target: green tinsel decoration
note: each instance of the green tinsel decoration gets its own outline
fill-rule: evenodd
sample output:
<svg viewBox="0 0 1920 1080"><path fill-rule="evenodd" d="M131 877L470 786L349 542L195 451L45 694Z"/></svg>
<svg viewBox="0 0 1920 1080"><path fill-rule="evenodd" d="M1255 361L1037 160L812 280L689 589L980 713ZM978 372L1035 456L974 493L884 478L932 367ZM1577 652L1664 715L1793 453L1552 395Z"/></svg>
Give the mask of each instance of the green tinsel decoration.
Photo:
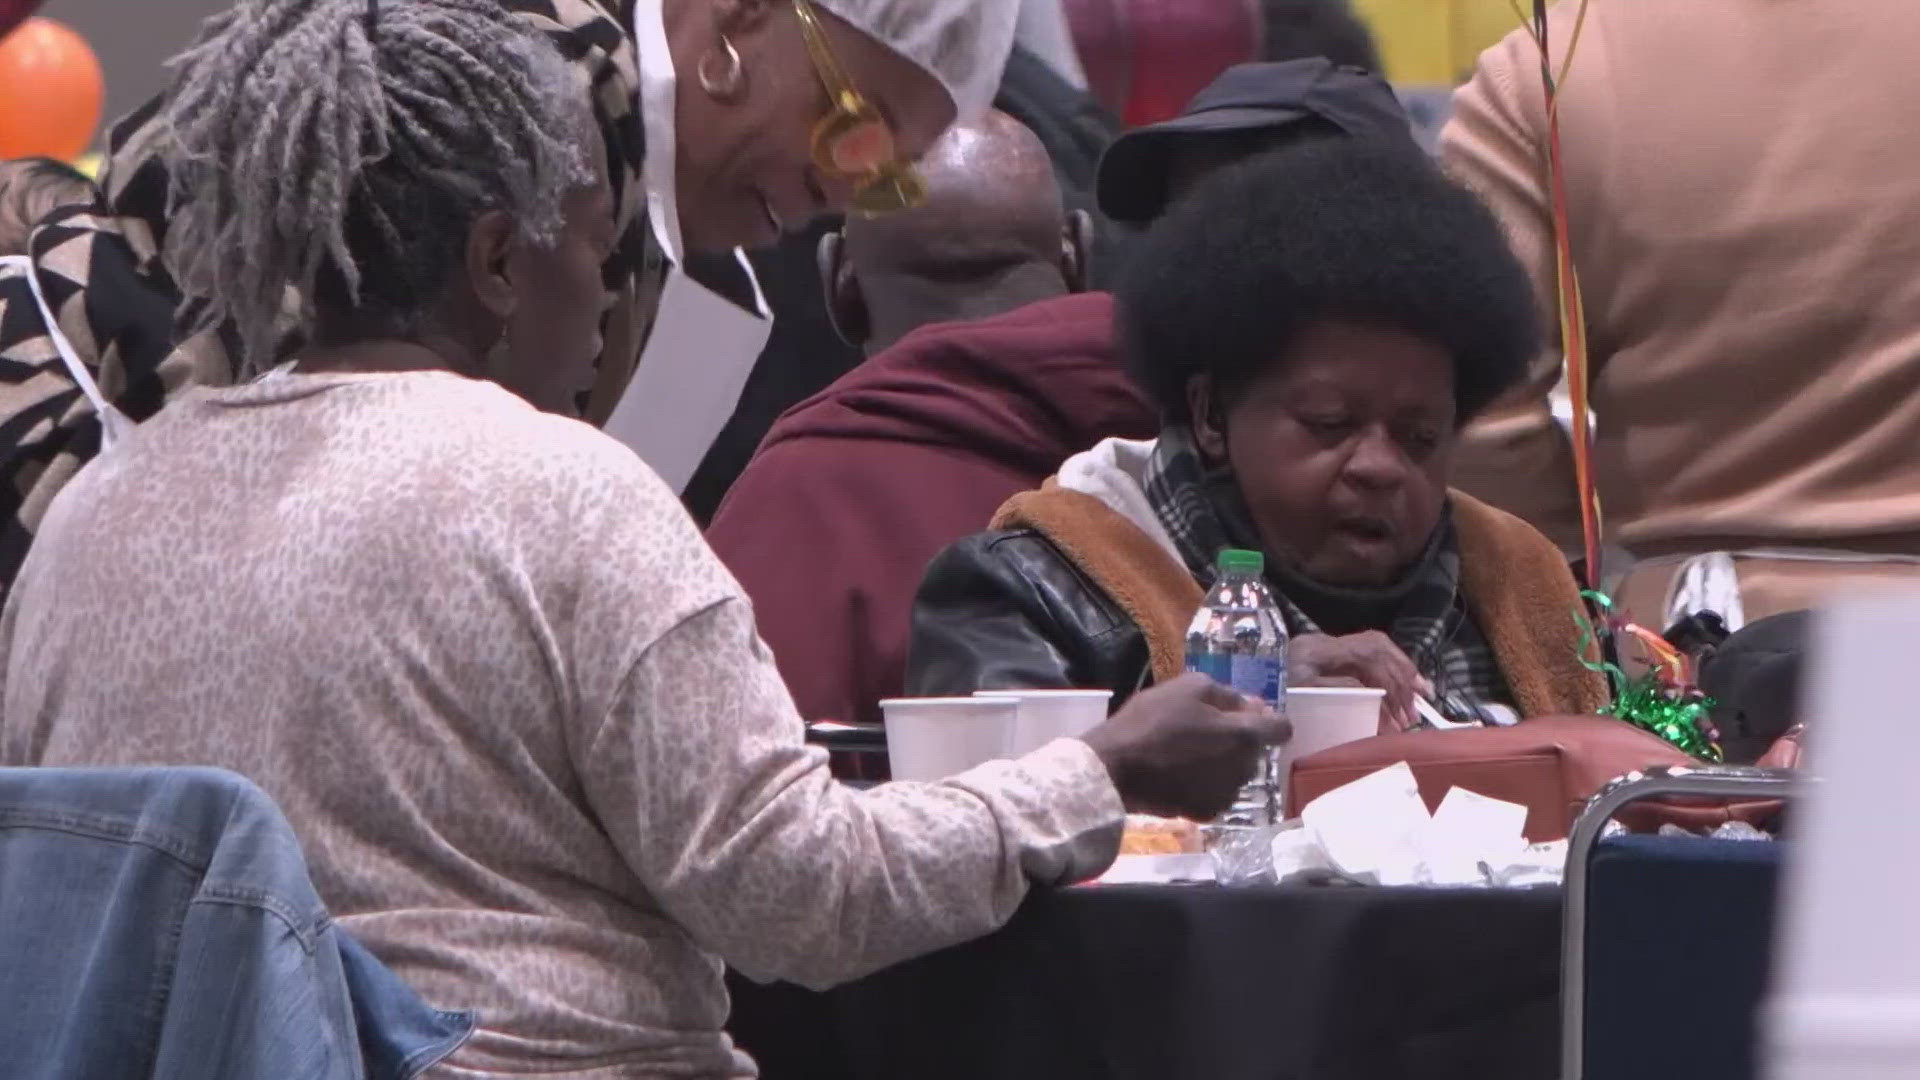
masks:
<svg viewBox="0 0 1920 1080"><path fill-rule="evenodd" d="M1583 635L1577 649L1582 666L1607 676L1613 690L1613 702L1604 712L1650 732L1696 758L1717 763L1724 759L1709 713L1715 702L1692 686L1674 684L1663 677L1665 666L1658 664L1639 678L1629 678L1620 667L1603 659L1597 662L1586 659L1588 647L1599 639L1602 633L1590 618L1576 609L1573 616ZM1613 630L1612 600L1598 591L1582 591L1582 597L1592 602L1606 620L1607 634Z"/></svg>

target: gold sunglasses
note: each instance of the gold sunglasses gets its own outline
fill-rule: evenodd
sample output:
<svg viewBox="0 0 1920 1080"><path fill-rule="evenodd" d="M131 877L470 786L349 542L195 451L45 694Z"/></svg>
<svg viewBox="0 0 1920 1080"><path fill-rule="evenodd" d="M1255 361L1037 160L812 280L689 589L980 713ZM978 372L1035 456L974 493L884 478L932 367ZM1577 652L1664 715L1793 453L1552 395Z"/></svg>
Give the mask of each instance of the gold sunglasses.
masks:
<svg viewBox="0 0 1920 1080"><path fill-rule="evenodd" d="M812 155L817 168L854 184L852 210L864 215L873 216L919 207L926 201L926 187L911 165L899 158L893 130L876 107L853 87L829 45L823 27L808 0L793 0L812 63L833 104L830 112L816 123L812 135Z"/></svg>

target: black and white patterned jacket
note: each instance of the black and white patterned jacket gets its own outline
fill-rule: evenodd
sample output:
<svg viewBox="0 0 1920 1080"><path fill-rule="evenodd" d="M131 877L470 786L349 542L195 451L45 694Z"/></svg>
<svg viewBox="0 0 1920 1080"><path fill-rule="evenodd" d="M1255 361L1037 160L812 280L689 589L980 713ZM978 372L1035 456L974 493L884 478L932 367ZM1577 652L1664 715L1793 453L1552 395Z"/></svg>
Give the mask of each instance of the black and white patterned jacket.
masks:
<svg viewBox="0 0 1920 1080"><path fill-rule="evenodd" d="M29 262L58 329L111 405L136 422L150 416L183 386L232 380L231 334L220 330L189 337L179 332L195 312L160 263L167 225L168 174L157 148L162 100L158 97L113 126L102 195L96 205L63 207L42 220L30 240ZM640 63L629 34L635 0L505 0L509 7L546 29L569 62L585 67L608 154L624 239L605 269L609 285L624 297L609 316L600 374L588 411L592 420L604 420L630 377L650 329L668 264L647 224L642 179L644 131L636 106ZM65 362L24 274L0 271L0 599L6 594L52 497L102 446L102 421ZM284 347L297 345L290 332Z"/></svg>

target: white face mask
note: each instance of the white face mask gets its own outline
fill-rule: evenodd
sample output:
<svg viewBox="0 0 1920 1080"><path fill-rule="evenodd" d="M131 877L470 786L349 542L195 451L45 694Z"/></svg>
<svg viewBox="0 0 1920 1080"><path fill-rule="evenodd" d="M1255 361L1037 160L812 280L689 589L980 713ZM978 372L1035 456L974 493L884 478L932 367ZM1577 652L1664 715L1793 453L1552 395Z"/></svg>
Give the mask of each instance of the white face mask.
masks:
<svg viewBox="0 0 1920 1080"><path fill-rule="evenodd" d="M648 219L662 250L674 264L663 287L653 328L634 374L603 429L638 453L677 493L682 492L736 407L742 390L770 336L772 323L763 292L743 252L734 253L752 285L756 310L748 312L686 275L677 204L674 131L675 76L658 0L636 4L633 29L640 62L639 111L646 139L645 184Z"/></svg>
<svg viewBox="0 0 1920 1080"><path fill-rule="evenodd" d="M0 273L15 272L25 277L52 342L68 373L102 420L101 449L103 453L113 448L133 426L133 421L106 400L86 365L81 360L62 330L47 300L30 256L0 256Z"/></svg>

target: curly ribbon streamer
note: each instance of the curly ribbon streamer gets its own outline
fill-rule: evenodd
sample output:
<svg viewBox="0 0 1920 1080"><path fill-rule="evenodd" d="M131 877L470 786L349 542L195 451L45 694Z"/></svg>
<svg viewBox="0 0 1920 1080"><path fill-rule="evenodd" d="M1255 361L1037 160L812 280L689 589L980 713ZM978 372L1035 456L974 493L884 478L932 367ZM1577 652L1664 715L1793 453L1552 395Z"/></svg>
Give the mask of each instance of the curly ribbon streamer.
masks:
<svg viewBox="0 0 1920 1080"><path fill-rule="evenodd" d="M1647 650L1656 673L1665 684L1676 687L1689 687L1692 683L1692 677L1686 656L1668 642L1661 635L1629 620L1621 624L1620 630L1638 640Z"/></svg>
<svg viewBox="0 0 1920 1080"><path fill-rule="evenodd" d="M1581 0L1565 56L1557 74L1553 69L1546 0L1531 0L1531 17L1521 10L1521 0L1508 0L1538 49L1546 120L1546 175L1554 240L1557 306L1565 376L1572 412L1572 454L1581 516L1587 590L1581 594L1602 614L1600 626L1576 610L1574 615L1583 635L1578 646L1580 662L1590 670L1606 675L1614 692L1609 714L1648 730L1691 755L1711 761L1723 759L1708 714L1713 702L1694 688L1687 659L1658 633L1614 615L1612 600L1599 590L1604 579L1601 558L1602 509L1592 469L1593 436L1589 409L1590 369L1583 300L1573 254L1558 112L1559 103L1587 17L1589 0ZM1632 679L1615 663L1586 659L1589 646L1618 632L1637 640L1648 654L1651 671Z"/></svg>
<svg viewBox="0 0 1920 1080"><path fill-rule="evenodd" d="M1612 690L1612 696L1616 702L1622 697L1630 680L1619 666L1604 659L1605 652L1597 649L1593 651L1603 659L1596 661L1587 659L1589 649L1602 639L1605 629L1596 627L1591 617L1576 607L1572 611L1575 623L1582 635L1576 647L1577 660L1589 671L1601 674L1606 677ZM1580 594L1581 598L1590 602L1603 613L1610 614L1612 605L1610 598L1596 590L1583 590Z"/></svg>
<svg viewBox="0 0 1920 1080"><path fill-rule="evenodd" d="M1555 253L1557 311L1563 354L1564 372L1572 413L1572 454L1581 516L1586 585L1597 590L1603 579L1600 559L1602 523L1601 506L1592 471L1592 432L1589 417L1589 361L1583 301L1573 257L1558 115L1559 95L1566 82L1586 19L1589 0L1580 1L1566 55L1556 76L1552 66L1546 0L1532 0L1530 16L1521 9L1521 0L1509 0L1509 4L1539 50L1547 136L1546 170Z"/></svg>
<svg viewBox="0 0 1920 1080"><path fill-rule="evenodd" d="M1598 640L1605 626L1614 622L1612 599L1595 589L1580 593L1601 615L1604 624L1599 627L1584 613L1575 608L1573 615L1582 636L1576 650L1579 662L1589 670L1605 675L1613 690L1613 702L1605 712L1652 733L1694 757L1713 762L1724 760L1709 714L1715 702L1698 691L1690 682L1685 657L1656 633L1622 619L1620 628L1645 646L1654 665L1647 674L1632 679L1614 662L1587 660L1588 647Z"/></svg>

